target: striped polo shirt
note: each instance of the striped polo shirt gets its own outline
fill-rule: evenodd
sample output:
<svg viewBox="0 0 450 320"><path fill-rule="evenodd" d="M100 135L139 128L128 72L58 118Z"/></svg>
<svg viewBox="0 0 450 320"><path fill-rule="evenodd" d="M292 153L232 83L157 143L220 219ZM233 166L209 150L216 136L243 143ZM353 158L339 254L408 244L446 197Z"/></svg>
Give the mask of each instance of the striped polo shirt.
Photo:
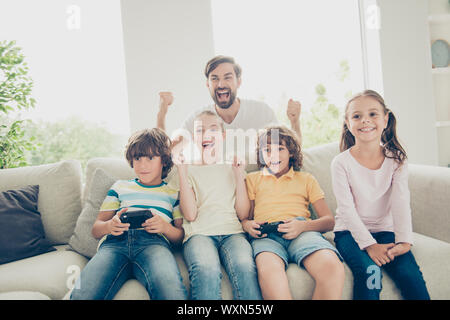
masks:
<svg viewBox="0 0 450 320"><path fill-rule="evenodd" d="M145 209L151 209L152 213L160 216L170 224L175 219L182 217L179 207L178 191L167 186L167 183L163 181L161 184L153 186L147 186L140 183L137 178L133 180L119 180L114 183L108 192L106 197L99 211L117 211L128 207L128 212Z"/></svg>

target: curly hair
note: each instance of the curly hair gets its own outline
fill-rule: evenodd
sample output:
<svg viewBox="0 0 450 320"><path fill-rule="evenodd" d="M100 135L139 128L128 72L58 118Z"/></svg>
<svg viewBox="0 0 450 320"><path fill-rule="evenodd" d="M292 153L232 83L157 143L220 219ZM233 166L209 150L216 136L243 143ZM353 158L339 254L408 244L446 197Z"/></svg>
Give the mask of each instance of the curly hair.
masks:
<svg viewBox="0 0 450 320"><path fill-rule="evenodd" d="M170 139L163 130L156 128L146 129L138 131L131 136L126 147L125 156L129 164L133 169L133 159L140 157L152 157L157 156L161 157L162 169L162 173L161 177L162 179L166 178L173 166L170 147L171 143Z"/></svg>
<svg viewBox="0 0 450 320"><path fill-rule="evenodd" d="M269 126L260 131L257 142L257 164L260 169L266 166L263 156L263 148L269 144L281 144L283 141L290 154L289 163L289 168L293 167L294 171L300 171L301 167L302 167L303 157L301 150L301 146L298 138L295 132L291 130L284 126Z"/></svg>

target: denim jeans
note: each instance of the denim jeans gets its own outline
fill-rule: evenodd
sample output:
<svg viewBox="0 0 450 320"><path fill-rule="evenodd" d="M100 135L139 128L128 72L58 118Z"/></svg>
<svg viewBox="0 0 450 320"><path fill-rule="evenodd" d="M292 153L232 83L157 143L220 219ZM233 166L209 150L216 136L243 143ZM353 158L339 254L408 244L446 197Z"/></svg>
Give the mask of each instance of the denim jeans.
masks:
<svg viewBox="0 0 450 320"><path fill-rule="evenodd" d="M288 267L289 262L295 262L299 267L303 267L303 260L312 253L319 250L326 249L333 251L341 261L343 260L339 254L338 250L327 240L324 237L320 232L312 231L307 231L302 233L294 239L290 240L284 239L281 234L275 233L269 233L265 238L253 238L250 240L253 250L254 257L263 252L271 252L277 255L284 261L286 270ZM299 220L306 221L305 217L298 217L295 219Z"/></svg>
<svg viewBox="0 0 450 320"><path fill-rule="evenodd" d="M257 278L256 266L252 254L252 249L246 237L243 233L230 235L218 236L192 235L184 244L183 249L184 258L188 267L191 289L191 297L195 300L219 300L222 298L221 293L221 281L222 277L221 268L221 262L228 275L232 286L234 299L253 300L260 300L262 298Z"/></svg>
<svg viewBox="0 0 450 320"><path fill-rule="evenodd" d="M174 300L187 299L187 292L182 280L179 269L168 242L161 235L148 233L144 230L130 230L119 236L108 235L107 239L102 243L97 253L88 263L82 271L70 298L76 300L87 300L112 299L126 281L131 278L136 278L146 289L151 299L159 300L166 299Z"/></svg>
<svg viewBox="0 0 450 320"><path fill-rule="evenodd" d="M339 251L352 272L354 277L353 298L356 300L378 300L382 289L381 282L382 273L381 269L385 270L399 289L404 299L411 300L429 300L430 298L421 272L411 251L399 256L395 257L393 261L382 266L378 267L365 250L361 250L349 231L340 231L335 233L335 240L336 246ZM375 240L380 244L395 243L395 236L393 232L371 233Z"/></svg>

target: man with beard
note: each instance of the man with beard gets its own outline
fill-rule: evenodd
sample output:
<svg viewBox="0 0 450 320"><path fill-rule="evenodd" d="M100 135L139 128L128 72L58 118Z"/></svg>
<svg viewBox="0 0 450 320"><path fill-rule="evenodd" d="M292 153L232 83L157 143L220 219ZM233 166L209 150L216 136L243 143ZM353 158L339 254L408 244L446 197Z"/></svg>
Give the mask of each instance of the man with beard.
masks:
<svg viewBox="0 0 450 320"><path fill-rule="evenodd" d="M223 56L219 55L211 59L207 64L205 70L205 75L207 79L207 87L215 103L195 111L186 119L182 125L183 128L193 133L194 121L196 115L205 110L211 110L221 117L224 123L224 129L242 129L245 131L249 129L259 130L270 124L274 124L278 123L274 112L266 103L258 101L238 98L237 91L241 84L241 69L232 57ZM287 115L290 121L292 128L301 139L300 123L299 119L301 108L301 104L297 101L290 99L287 108ZM168 108L173 103L173 96L171 92L160 92L160 107L157 119L157 127L165 130L165 119Z"/></svg>

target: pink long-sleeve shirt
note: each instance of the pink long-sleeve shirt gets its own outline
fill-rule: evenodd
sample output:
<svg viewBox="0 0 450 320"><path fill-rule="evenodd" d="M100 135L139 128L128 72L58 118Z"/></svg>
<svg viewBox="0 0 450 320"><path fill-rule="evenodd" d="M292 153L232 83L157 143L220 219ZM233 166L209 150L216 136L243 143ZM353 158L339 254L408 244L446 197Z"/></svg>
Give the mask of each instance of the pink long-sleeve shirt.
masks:
<svg viewBox="0 0 450 320"><path fill-rule="evenodd" d="M386 158L380 168L376 170L369 169L361 165L350 153L349 149L334 157L331 167L333 189L337 202L336 219L334 231L350 231L361 250L377 242L370 233L385 231L395 232L395 243L404 242L412 244L412 228L410 202L410 194L408 186L408 174L406 161L401 166L391 158Z"/></svg>

